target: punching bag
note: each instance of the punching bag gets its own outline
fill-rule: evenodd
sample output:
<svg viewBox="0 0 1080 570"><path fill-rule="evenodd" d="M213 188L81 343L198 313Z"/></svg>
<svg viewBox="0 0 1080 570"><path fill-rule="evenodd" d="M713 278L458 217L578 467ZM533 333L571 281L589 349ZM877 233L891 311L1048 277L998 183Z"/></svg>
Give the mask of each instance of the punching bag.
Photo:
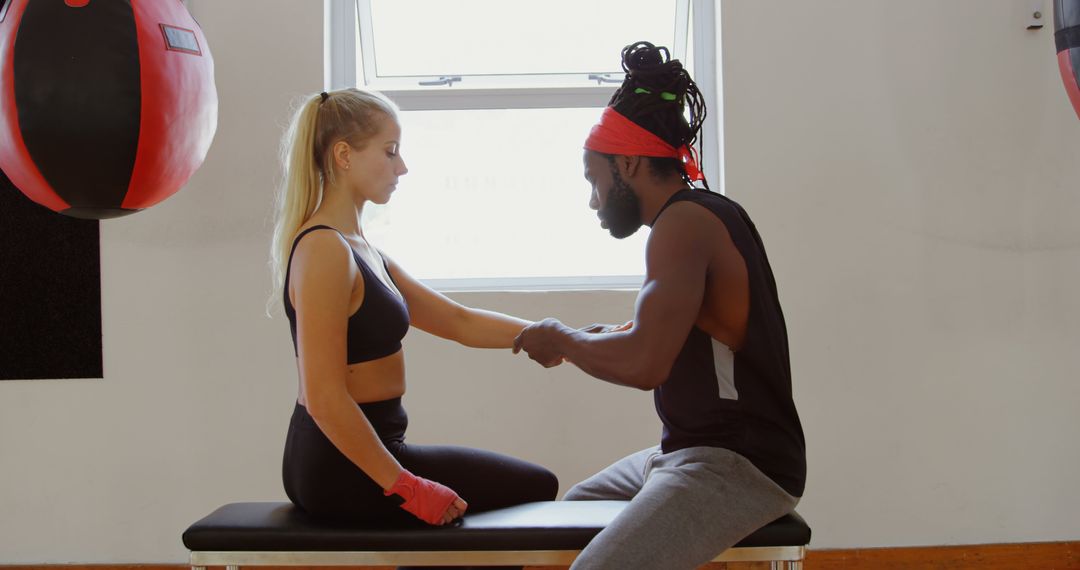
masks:
<svg viewBox="0 0 1080 570"><path fill-rule="evenodd" d="M1080 0L1054 0L1054 7L1055 41L1060 71L1069 98L1079 119L1080 117Z"/></svg>
<svg viewBox="0 0 1080 570"><path fill-rule="evenodd" d="M126 215L154 205L175 193L202 164L217 128L217 100L212 57L200 28L180 0L0 0L0 168L24 195L51 210L77 218L102 219Z"/></svg>

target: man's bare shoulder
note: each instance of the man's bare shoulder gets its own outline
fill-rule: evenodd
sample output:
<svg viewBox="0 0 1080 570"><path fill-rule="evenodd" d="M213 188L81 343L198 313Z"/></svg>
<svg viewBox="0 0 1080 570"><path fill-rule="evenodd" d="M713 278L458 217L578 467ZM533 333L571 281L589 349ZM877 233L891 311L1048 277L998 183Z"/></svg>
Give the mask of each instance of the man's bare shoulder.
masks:
<svg viewBox="0 0 1080 570"><path fill-rule="evenodd" d="M719 234L728 235L722 220L711 210L706 205L690 200L682 200L671 204L663 211L654 224L648 241L660 240L693 241L716 239Z"/></svg>

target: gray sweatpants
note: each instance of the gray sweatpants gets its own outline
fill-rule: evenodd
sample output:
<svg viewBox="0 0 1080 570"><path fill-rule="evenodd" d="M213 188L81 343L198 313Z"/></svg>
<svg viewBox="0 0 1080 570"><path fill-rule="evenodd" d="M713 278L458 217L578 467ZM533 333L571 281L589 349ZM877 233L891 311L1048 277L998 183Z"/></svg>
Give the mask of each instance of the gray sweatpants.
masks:
<svg viewBox="0 0 1080 570"><path fill-rule="evenodd" d="M799 500L789 495L742 456L726 449L707 447L688 448L664 454L656 446L626 457L570 489L563 500L630 500L628 507L586 546L570 570L617 569L691 570L705 563L759 528L792 511Z"/></svg>

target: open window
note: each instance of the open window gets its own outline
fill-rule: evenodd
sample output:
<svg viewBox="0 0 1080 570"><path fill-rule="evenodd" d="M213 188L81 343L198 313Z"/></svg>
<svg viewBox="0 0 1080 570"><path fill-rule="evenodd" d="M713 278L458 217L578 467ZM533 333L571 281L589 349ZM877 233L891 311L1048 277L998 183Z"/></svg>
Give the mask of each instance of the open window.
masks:
<svg viewBox="0 0 1080 570"><path fill-rule="evenodd" d="M712 0L546 0L540 3L497 0L327 0L327 74L329 88L356 86L381 91L402 107L402 153L409 170L388 205L365 207L365 231L371 240L413 274L441 290L480 289L539 289L639 287L647 228L624 240L616 240L599 226L595 213L588 208L589 188L582 176L582 142L623 78L620 54L624 46L642 40L665 46L692 71L701 89L711 100L703 156L719 156L716 95L716 15ZM704 160L710 181L718 170L717 160Z"/></svg>

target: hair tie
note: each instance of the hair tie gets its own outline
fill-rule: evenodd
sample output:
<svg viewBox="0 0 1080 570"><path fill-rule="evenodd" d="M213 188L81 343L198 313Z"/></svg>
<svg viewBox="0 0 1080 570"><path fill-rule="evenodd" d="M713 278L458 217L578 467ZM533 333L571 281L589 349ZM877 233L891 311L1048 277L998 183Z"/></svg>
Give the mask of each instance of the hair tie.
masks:
<svg viewBox="0 0 1080 570"><path fill-rule="evenodd" d="M677 101L677 95L666 91L660 92L660 98L666 101ZM651 94L652 92L644 88L639 87L634 90L634 94Z"/></svg>
<svg viewBox="0 0 1080 570"><path fill-rule="evenodd" d="M325 91L320 93L321 99L320 104L325 103L328 98L329 98L329 94Z"/></svg>

